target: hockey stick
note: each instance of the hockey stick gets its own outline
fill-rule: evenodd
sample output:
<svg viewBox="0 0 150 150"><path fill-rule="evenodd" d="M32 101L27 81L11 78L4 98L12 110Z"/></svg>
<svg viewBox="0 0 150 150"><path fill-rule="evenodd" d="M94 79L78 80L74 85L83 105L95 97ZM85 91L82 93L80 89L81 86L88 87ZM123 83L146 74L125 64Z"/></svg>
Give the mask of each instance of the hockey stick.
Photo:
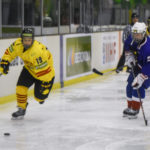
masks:
<svg viewBox="0 0 150 150"><path fill-rule="evenodd" d="M144 110L141 99L141 95L139 89L137 89L138 99L139 97L141 107L144 120L146 127L148 125L148 121L145 116ZM134 79L136 77L134 71L133 67L134 67L133 63L131 68L132 72Z"/></svg>
<svg viewBox="0 0 150 150"><path fill-rule="evenodd" d="M93 68L92 71L97 74L100 75L107 75L115 71L117 70L115 69L111 70L105 73L99 71L95 68Z"/></svg>

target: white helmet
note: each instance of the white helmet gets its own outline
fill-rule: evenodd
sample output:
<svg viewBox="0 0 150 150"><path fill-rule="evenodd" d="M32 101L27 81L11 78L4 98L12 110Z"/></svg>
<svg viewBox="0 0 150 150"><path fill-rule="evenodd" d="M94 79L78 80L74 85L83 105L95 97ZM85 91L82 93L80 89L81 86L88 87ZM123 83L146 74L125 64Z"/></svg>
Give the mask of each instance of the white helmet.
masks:
<svg viewBox="0 0 150 150"><path fill-rule="evenodd" d="M133 25L132 29L132 33L133 39L137 42L141 42L139 41L143 40L144 36L145 38L147 28L144 22L137 22ZM135 34L141 34L142 35L140 39L135 37L134 33Z"/></svg>
<svg viewBox="0 0 150 150"><path fill-rule="evenodd" d="M143 22L137 22L133 25L132 29L132 33L141 33L146 32L146 28L147 30L145 23Z"/></svg>

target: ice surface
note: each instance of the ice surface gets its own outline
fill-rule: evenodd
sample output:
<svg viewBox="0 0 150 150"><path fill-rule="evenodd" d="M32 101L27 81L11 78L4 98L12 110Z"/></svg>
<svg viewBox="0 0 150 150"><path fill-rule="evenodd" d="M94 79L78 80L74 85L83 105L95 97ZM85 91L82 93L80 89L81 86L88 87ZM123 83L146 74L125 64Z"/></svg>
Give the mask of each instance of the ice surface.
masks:
<svg viewBox="0 0 150 150"><path fill-rule="evenodd" d="M61 89L52 92L47 101L43 105L39 105L36 101L30 98L26 116L25 116L24 120L11 120L11 113L16 110L16 102L11 103L0 106L0 150L150 150L150 125L146 127L144 123L141 111L137 120L130 120L122 117L122 112L125 107L126 109L126 101L125 90L127 75L125 72L120 74L114 74L108 77L99 76L98 78ZM150 108L150 92L147 90L147 96L143 105L147 119L149 120L150 116L149 112ZM9 132L11 136L4 136L4 132Z"/></svg>

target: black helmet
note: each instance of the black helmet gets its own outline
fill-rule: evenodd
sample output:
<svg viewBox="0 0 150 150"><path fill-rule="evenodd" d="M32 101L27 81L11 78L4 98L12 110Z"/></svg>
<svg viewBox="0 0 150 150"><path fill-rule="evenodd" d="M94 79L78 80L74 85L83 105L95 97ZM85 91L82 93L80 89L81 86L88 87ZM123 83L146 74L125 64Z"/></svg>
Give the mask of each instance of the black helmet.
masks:
<svg viewBox="0 0 150 150"><path fill-rule="evenodd" d="M31 47L34 41L34 32L32 28L24 28L22 31L21 36L23 45L25 49L26 50ZM24 38L26 37L31 37L32 39L32 43L30 45L24 44L23 39Z"/></svg>
<svg viewBox="0 0 150 150"><path fill-rule="evenodd" d="M22 30L21 37L21 38L26 37L30 37L34 38L34 33L33 28L25 28Z"/></svg>
<svg viewBox="0 0 150 150"><path fill-rule="evenodd" d="M131 17L132 19L135 18L139 18L138 14L136 13L132 13Z"/></svg>

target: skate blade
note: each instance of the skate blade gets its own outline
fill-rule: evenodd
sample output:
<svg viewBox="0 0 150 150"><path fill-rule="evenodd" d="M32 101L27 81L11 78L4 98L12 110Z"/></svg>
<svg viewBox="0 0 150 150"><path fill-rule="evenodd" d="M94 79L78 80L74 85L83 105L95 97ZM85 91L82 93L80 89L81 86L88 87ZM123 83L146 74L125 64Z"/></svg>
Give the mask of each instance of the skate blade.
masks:
<svg viewBox="0 0 150 150"><path fill-rule="evenodd" d="M137 116L128 116L128 119L131 119L129 120L133 119L137 119Z"/></svg>
<svg viewBox="0 0 150 150"><path fill-rule="evenodd" d="M16 117L12 117L11 120L20 120L24 119L24 116L20 116Z"/></svg>

